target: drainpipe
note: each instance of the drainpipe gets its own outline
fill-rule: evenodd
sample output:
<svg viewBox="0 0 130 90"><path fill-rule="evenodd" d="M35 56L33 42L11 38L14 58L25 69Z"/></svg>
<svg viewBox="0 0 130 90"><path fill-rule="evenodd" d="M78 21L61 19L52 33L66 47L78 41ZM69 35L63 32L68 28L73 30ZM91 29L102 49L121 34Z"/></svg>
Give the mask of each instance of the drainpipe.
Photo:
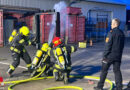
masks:
<svg viewBox="0 0 130 90"><path fill-rule="evenodd" d="M60 37L60 13L58 12L56 12L56 36L59 37Z"/></svg>
<svg viewBox="0 0 130 90"><path fill-rule="evenodd" d="M40 49L40 16L38 15L35 16L36 24L36 44L37 42L36 47L38 49Z"/></svg>

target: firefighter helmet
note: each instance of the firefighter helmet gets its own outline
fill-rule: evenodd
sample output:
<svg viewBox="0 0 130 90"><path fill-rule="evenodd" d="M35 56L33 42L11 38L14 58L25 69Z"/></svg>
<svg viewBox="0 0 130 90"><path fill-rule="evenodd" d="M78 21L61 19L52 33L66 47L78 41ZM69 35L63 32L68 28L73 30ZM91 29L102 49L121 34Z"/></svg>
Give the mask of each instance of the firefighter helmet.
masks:
<svg viewBox="0 0 130 90"><path fill-rule="evenodd" d="M20 29L20 34L25 35L23 36L28 36L29 34L29 28L26 26L22 26Z"/></svg>
<svg viewBox="0 0 130 90"><path fill-rule="evenodd" d="M42 46L41 50L47 52L47 51L49 47L48 43L44 43Z"/></svg>
<svg viewBox="0 0 130 90"><path fill-rule="evenodd" d="M55 47L61 44L62 44L60 37L55 37L52 42L53 43Z"/></svg>

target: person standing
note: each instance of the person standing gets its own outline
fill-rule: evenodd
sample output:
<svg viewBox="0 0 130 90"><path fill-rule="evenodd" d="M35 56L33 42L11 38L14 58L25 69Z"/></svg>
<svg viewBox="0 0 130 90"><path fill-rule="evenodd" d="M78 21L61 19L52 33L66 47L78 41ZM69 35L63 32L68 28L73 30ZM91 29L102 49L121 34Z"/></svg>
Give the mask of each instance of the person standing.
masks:
<svg viewBox="0 0 130 90"><path fill-rule="evenodd" d="M100 76L100 80L97 85L98 86L93 88L96 90L103 90L104 83L108 72L110 66L113 65L113 71L115 76L116 90L122 90L122 75L120 70L121 62L122 55L124 46L125 36L122 30L119 29L120 23L119 19L116 18L112 20L111 27L112 31L111 29L110 32L109 32L107 37L106 38L105 45L105 49L103 54L102 67L101 73Z"/></svg>
<svg viewBox="0 0 130 90"><path fill-rule="evenodd" d="M25 50L25 45L31 45L32 43L29 39L29 34L30 32L28 27L27 26L23 26L22 27L21 26L17 32L15 29L12 33L12 34L9 38L10 49L12 53L12 57L14 61L13 62L9 67L8 71L7 72L8 76L11 76L14 71L16 68L20 63L20 58L22 58L25 62L27 65L28 71L31 72L31 59L26 49Z"/></svg>

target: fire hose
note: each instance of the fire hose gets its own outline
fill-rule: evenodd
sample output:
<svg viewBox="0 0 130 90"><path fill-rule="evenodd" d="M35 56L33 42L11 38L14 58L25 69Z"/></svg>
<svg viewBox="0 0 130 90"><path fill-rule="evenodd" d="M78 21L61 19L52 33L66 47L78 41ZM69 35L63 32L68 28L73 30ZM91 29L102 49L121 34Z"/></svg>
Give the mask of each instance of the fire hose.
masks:
<svg viewBox="0 0 130 90"><path fill-rule="evenodd" d="M46 65L45 65L41 72L36 76L34 76L34 77L23 80L9 81L3 83L6 84L12 84L14 85L10 85L8 88L8 90L14 90L12 88L17 85L23 83L31 81L39 80L46 79L50 79L55 78L53 76L45 77L39 77L45 70L46 69ZM85 90L83 88L75 86L59 86L57 87L47 88L43 90L50 90L63 89L72 89L81 90ZM100 78L99 77L87 76L76 76L70 75L70 78L81 78L82 77L84 79L99 80ZM109 90L112 90L113 88L113 84L110 80L106 79L105 81L109 83L111 86Z"/></svg>

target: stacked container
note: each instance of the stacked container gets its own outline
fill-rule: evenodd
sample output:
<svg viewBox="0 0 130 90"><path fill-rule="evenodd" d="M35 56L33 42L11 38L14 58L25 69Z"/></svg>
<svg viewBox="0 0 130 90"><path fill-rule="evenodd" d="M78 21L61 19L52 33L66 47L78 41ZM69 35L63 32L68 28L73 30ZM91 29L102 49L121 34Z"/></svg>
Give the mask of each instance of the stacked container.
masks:
<svg viewBox="0 0 130 90"><path fill-rule="evenodd" d="M76 15L83 13L81 12L81 8L73 7L67 7L66 12L67 14Z"/></svg>
<svg viewBox="0 0 130 90"><path fill-rule="evenodd" d="M25 17L25 21L30 30L34 29L33 28L33 26L34 16L32 15L33 16L29 16Z"/></svg>
<svg viewBox="0 0 130 90"><path fill-rule="evenodd" d="M22 16L22 14L14 13L12 13L12 16L18 18L16 19L20 19Z"/></svg>
<svg viewBox="0 0 130 90"><path fill-rule="evenodd" d="M31 16L27 16L19 19L19 21L22 21L26 23L30 30L34 29L33 28L34 16L32 14Z"/></svg>
<svg viewBox="0 0 130 90"><path fill-rule="evenodd" d="M0 47L3 47L3 11L0 11Z"/></svg>
<svg viewBox="0 0 130 90"><path fill-rule="evenodd" d="M66 33L66 37L68 37L68 43L75 43L80 42L85 40L84 37L85 33L84 35L85 31L85 17L83 16L79 16L82 12L81 13L81 8L73 7L67 7L67 14L70 14L66 17L68 17L67 20L67 24L66 29L67 27Z"/></svg>
<svg viewBox="0 0 130 90"><path fill-rule="evenodd" d="M9 35L10 37L10 33L12 33L12 29L13 31L15 24L18 22L16 21L21 22L25 22L31 31L33 27L34 17L33 19L34 15L25 17L23 17L23 13L13 12L4 12L4 15L2 10L1 9L0 14L0 47L3 47L4 45L8 45L8 41L7 43L8 39Z"/></svg>
<svg viewBox="0 0 130 90"><path fill-rule="evenodd" d="M52 22L52 16L54 15L50 14L44 14L40 15L40 37L41 43L47 42L49 37L49 33L51 28Z"/></svg>
<svg viewBox="0 0 130 90"><path fill-rule="evenodd" d="M66 30L66 37L68 37L68 43L75 43L76 39L76 24L77 16L73 15L68 15L67 17Z"/></svg>
<svg viewBox="0 0 130 90"><path fill-rule="evenodd" d="M84 41L85 37L85 17L83 16L77 16L77 23L76 36L76 42L79 42Z"/></svg>
<svg viewBox="0 0 130 90"><path fill-rule="evenodd" d="M68 40L67 42L70 43L75 43L84 41L85 25L85 18L84 16L80 16L81 12L81 8L73 7L67 7L65 12L65 9L63 13L65 13L66 11L67 15L65 16L64 17L61 13L60 18L60 36L62 40L65 40L66 37ZM50 29L51 29L52 19L53 14L42 13L40 16L40 27L41 39L41 43L47 42L48 40Z"/></svg>

